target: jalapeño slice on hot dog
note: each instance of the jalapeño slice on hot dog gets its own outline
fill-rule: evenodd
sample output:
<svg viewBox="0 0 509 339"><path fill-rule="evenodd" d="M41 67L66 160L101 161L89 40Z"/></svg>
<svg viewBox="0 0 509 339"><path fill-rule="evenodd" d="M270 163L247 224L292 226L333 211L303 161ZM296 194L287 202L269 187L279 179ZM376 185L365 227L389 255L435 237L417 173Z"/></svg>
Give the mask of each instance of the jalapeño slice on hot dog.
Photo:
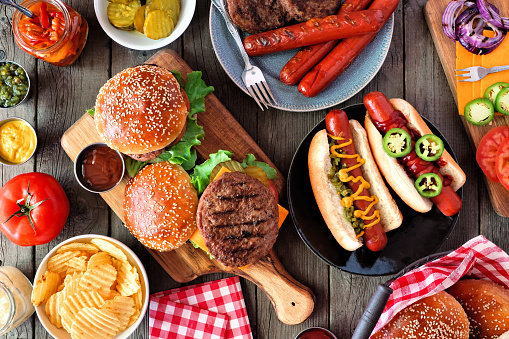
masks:
<svg viewBox="0 0 509 339"><path fill-rule="evenodd" d="M364 161L357 153L353 144L353 139L349 124L348 118L345 112L340 110L332 110L327 115L325 119L328 135L334 142L330 149L331 157L340 159L340 168L334 175L338 177L340 181L346 183L353 194L343 197L340 203L346 208L355 207L353 214L355 218L360 218L362 221L359 226L360 230L357 236L363 236L366 246L373 251L380 251L387 245L387 238L384 230L380 222L380 218L379 211L373 207L378 201L378 197L370 195L368 191L370 185L364 178L360 168Z"/></svg>

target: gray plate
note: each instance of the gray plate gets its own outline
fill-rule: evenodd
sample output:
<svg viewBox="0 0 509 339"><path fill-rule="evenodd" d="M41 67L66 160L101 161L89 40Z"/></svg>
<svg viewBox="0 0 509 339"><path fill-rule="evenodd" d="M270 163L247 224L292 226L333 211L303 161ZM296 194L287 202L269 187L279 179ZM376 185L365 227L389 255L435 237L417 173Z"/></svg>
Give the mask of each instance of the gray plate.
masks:
<svg viewBox="0 0 509 339"><path fill-rule="evenodd" d="M297 86L288 86L279 81L279 72L290 58L295 54L297 50L292 50L251 58L253 64L259 67L263 72L271 90L278 103L272 107L283 110L292 111L314 111L334 106L352 97L368 84L380 69L387 55L392 37L394 16L391 17L375 38L344 72L330 86L317 96L310 98L305 97L299 92ZM243 60L233 38L227 29L223 18L217 9L211 4L210 17L210 29L212 42L216 55L225 71L235 84L241 88L247 95L247 91L241 79L241 75L244 68Z"/></svg>

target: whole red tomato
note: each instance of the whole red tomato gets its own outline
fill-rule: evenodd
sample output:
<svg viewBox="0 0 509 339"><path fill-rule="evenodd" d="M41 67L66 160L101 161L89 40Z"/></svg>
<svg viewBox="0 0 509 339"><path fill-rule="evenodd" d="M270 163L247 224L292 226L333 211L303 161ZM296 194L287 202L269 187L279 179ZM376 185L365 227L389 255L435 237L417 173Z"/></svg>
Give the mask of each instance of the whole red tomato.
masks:
<svg viewBox="0 0 509 339"><path fill-rule="evenodd" d="M20 246L30 246L44 244L54 239L62 230L66 222L70 208L69 201L63 189L57 180L49 174L33 172L19 175L8 181L0 190L0 229L9 240Z"/></svg>

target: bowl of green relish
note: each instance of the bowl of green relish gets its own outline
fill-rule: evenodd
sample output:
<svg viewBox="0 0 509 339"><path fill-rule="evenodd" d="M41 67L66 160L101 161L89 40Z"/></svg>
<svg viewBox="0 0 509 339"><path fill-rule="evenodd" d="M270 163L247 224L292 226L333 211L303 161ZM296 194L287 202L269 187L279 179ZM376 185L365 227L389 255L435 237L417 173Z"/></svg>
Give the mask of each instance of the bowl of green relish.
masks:
<svg viewBox="0 0 509 339"><path fill-rule="evenodd" d="M30 87L30 79L25 69L20 65L11 61L0 61L0 109L15 107L25 101L28 96Z"/></svg>

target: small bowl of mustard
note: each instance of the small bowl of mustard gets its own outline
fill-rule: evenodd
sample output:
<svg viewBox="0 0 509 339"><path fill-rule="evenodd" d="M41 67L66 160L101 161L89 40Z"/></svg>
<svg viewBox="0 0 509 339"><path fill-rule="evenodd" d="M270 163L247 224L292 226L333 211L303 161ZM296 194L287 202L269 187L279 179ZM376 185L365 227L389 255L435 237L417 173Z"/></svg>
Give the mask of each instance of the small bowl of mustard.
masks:
<svg viewBox="0 0 509 339"><path fill-rule="evenodd" d="M6 109L15 107L26 101L29 96L30 88L30 79L24 67L13 61L0 61L0 109Z"/></svg>
<svg viewBox="0 0 509 339"><path fill-rule="evenodd" d="M125 163L122 153L112 149L104 143L93 143L83 148L78 154L75 161L74 168L75 176L79 184L86 190L93 193L104 193L109 191L115 187L121 182L125 172Z"/></svg>
<svg viewBox="0 0 509 339"><path fill-rule="evenodd" d="M37 136L34 128L24 119L16 117L10 117L0 121L0 163L13 166L22 164L31 159L34 154L37 147Z"/></svg>

